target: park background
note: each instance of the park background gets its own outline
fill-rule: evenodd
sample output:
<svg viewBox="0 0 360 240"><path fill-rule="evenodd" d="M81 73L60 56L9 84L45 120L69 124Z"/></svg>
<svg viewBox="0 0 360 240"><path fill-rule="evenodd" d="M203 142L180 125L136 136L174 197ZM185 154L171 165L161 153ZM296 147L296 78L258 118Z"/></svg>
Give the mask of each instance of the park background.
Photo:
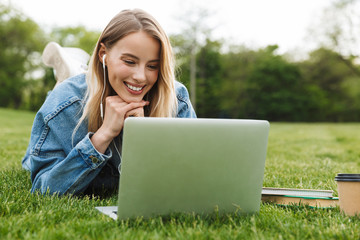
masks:
<svg viewBox="0 0 360 240"><path fill-rule="evenodd" d="M306 35L298 48L285 50L277 43L259 46L245 43L240 37L235 41L226 36L220 37L216 29L223 23L214 21L212 16L216 15L216 9L201 5L184 9L174 17L182 25L169 33L177 60L177 79L188 87L193 104L199 117L230 118L245 118L266 119L270 121L341 122L358 121L360 117L360 65L359 54L360 28L359 1L355 0L331 0L312 17L308 23ZM17 5L10 1L0 5L0 107L37 111L46 97L47 92L53 88L55 82L52 70L43 65L41 58L42 50L49 41L55 41L66 47L79 47L91 54L101 30L95 30L81 24L77 26L51 26L38 23L30 17ZM232 27L234 32L243 30ZM64 20L72 17L64 15ZM270 29L267 34L275 34ZM298 27L293 25L293 30Z"/></svg>
<svg viewBox="0 0 360 240"><path fill-rule="evenodd" d="M183 27L167 31L171 38L177 58L177 78L188 86L199 117L262 118L271 121L266 164L263 185L267 187L283 187L307 189L326 189L334 191L334 196L338 196L336 183L334 179L337 173L360 173L360 130L359 115L360 73L359 50L360 30L359 1L349 0L264 0L238 1L224 0L215 2L226 4L232 3L231 17L236 19L235 13L244 14L243 22L233 21L231 33L240 34L235 41L227 35L230 31L219 33L218 28L229 22L213 21L217 8L206 5L186 8L183 1L152 1L132 0L147 10L163 7L159 2L167 6L174 4L179 10L178 20ZM117 222L97 212L94 207L117 205L117 195L107 196L68 196L60 197L30 192L31 185L30 174L21 168L21 160L26 150L35 113L45 99L47 91L53 88L55 82L52 70L41 63L41 54L48 41L56 41L65 46L82 48L91 53L102 27L90 28L79 21L92 11L87 6L95 3L99 10L98 18L103 10L110 16L101 20L107 22L120 9L106 4L113 0L103 0L99 2L65 0L59 1L37 0L8 0L6 4L0 0L0 239L272 239L360 239L360 218L343 215L339 208L314 208L304 205L279 206L274 204L261 203L259 214L245 216L234 214L224 216L174 215L167 218L137 219ZM64 23L75 22L74 24L57 26L41 20L50 15ZM308 25L305 37L295 44L298 48L286 46L287 41L292 46L301 34L303 24ZM154 15L167 28L167 18L162 18L158 9ZM70 5L66 12L60 8L61 4ZM252 29L254 35L246 34L245 28ZM126 5L131 2L116 1L118 5ZM308 12L310 17L306 21L301 17ZM191 82L196 83L195 93ZM253 36L259 43L251 42ZM273 23L272 18L282 19ZM84 4L82 8L78 8L79 2ZM266 36L272 39L268 45ZM316 15L309 14L315 10Z"/></svg>

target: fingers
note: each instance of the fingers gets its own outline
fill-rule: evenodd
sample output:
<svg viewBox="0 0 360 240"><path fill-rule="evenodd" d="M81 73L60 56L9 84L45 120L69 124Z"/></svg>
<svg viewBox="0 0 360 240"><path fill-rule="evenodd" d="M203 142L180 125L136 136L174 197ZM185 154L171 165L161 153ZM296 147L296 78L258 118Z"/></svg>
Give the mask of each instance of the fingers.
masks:
<svg viewBox="0 0 360 240"><path fill-rule="evenodd" d="M125 116L125 120L128 117L144 117L144 109L145 108L141 107L139 108L138 108L128 111Z"/></svg>
<svg viewBox="0 0 360 240"><path fill-rule="evenodd" d="M131 112L136 116L142 111L143 114L143 107L146 107L144 106L149 105L149 102L145 101L141 101L143 102L135 102L127 104L123 109L126 111L126 115L128 116L131 115Z"/></svg>
<svg viewBox="0 0 360 240"><path fill-rule="evenodd" d="M144 107L150 103L147 101L145 101L128 103L124 101L118 96L110 96L105 99L106 103L105 112L103 123L101 127L102 132L112 137L116 136L119 134L123 127L125 119L130 116L140 117L144 117Z"/></svg>
<svg viewBox="0 0 360 240"><path fill-rule="evenodd" d="M144 117L144 106L149 105L149 102L147 101L136 102L128 103L124 101L118 96L108 96L105 101L106 102L105 113L102 125L96 132L96 136L94 141L97 142L97 146L101 147L98 149L103 149L103 146L107 147L109 143L114 137L118 136L123 128L124 122L127 117L131 116L140 117ZM98 140L101 139L101 141Z"/></svg>

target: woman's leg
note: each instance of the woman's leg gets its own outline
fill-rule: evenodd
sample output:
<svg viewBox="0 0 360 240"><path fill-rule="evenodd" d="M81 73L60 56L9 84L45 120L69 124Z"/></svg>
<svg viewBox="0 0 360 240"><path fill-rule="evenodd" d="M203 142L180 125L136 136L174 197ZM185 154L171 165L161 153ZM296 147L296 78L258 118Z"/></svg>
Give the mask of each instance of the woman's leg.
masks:
<svg viewBox="0 0 360 240"><path fill-rule="evenodd" d="M83 50L79 48L75 48L61 47L58 43L50 42L45 47L42 55L42 59L45 65L53 68L55 77L57 82L55 87L60 83L66 79L73 76L80 74L86 71L88 62L90 57L88 53Z"/></svg>

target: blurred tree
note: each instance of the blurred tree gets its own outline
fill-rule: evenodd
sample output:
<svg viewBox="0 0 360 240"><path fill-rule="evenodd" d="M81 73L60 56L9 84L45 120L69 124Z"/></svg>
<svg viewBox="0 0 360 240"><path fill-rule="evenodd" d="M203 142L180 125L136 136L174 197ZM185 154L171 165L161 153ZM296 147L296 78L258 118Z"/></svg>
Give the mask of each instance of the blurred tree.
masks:
<svg viewBox="0 0 360 240"><path fill-rule="evenodd" d="M61 46L68 47L73 47L80 48L84 50L91 55L93 51L98 39L100 35L100 32L87 30L84 26L79 26L77 27L65 27L57 28L53 29L50 35L52 40L58 42Z"/></svg>
<svg viewBox="0 0 360 240"><path fill-rule="evenodd" d="M42 104L49 90L53 88L55 81L52 69L45 67L42 63L41 58L41 54L45 46L49 40L58 42L64 46L81 48L91 54L100 33L93 31L88 31L82 26L70 28L57 28L52 31L51 36L46 35L37 24L15 8L0 4L0 103L0 107L6 107L23 108L37 111Z"/></svg>
<svg viewBox="0 0 360 240"><path fill-rule="evenodd" d="M39 62L35 60L39 55L39 52L44 44L44 34L36 23L19 12L15 9L0 4L0 88L0 106L5 107L11 107L18 108L22 105L24 98L23 92L28 80L34 78Z"/></svg>
<svg viewBox="0 0 360 240"><path fill-rule="evenodd" d="M25 88L23 93L24 99L22 106L22 108L33 111L38 111L41 106L43 103L49 91L52 90L56 82L55 81L53 73L53 70L42 65L41 66L41 67L43 74L41 77L27 80L26 83Z"/></svg>
<svg viewBox="0 0 360 240"><path fill-rule="evenodd" d="M179 34L177 35L170 35L170 39L173 50L176 57L176 79L180 81L189 89L190 87L190 56L189 51L190 53L190 48L187 43L187 41L183 35Z"/></svg>
<svg viewBox="0 0 360 240"><path fill-rule="evenodd" d="M300 64L306 81L319 87L325 96L324 107L319 111L318 116L321 111L323 121L355 121L360 120L359 116L360 112L359 101L360 93L359 89L360 73L359 67L355 62L359 60L360 54L359 48L360 40L360 17L358 13L360 9L360 0L335 0L329 7L325 9L318 23L313 24L311 35L318 42L321 47L312 52L307 60Z"/></svg>
<svg viewBox="0 0 360 240"><path fill-rule="evenodd" d="M221 113L220 108L219 90L220 88L222 75L221 62L221 57L220 53L221 43L207 39L205 44L200 50L197 56L197 66L198 72L196 77L197 79L197 107L197 115L200 117L210 117L212 118L219 117Z"/></svg>
<svg viewBox="0 0 360 240"><path fill-rule="evenodd" d="M245 87L246 79L249 77L252 67L258 58L259 57L257 52L246 48L245 46L234 46L230 46L230 47L228 52L221 55L222 74L221 83L219 87L219 94L221 113L222 117L241 118L246 117L244 112L244 108L246 108L245 93Z"/></svg>
<svg viewBox="0 0 360 240"><path fill-rule="evenodd" d="M289 63L280 56L275 54L274 51L279 47L275 46L269 46L266 48L259 51L260 56L256 61L245 83L245 97L246 107L244 110L247 118L267 119L273 121L302 121L307 111L306 107L308 106L307 95L302 80L299 68L294 64Z"/></svg>
<svg viewBox="0 0 360 240"><path fill-rule="evenodd" d="M320 48L310 53L309 59L300 64L302 71L302 75L308 84L312 84L319 87L323 93L324 98L321 109L319 109L318 115L321 114L322 121L346 121L359 119L360 113L360 105L354 106L360 101L358 99L360 92L355 92L357 91L359 83L354 80L360 81L360 78L354 70L358 68L351 59L345 59L341 54L329 49L324 48Z"/></svg>
<svg viewBox="0 0 360 240"><path fill-rule="evenodd" d="M311 31L311 37L317 41L321 47L331 49L339 54L338 57L356 74L360 76L360 72L357 68L353 68L352 59L360 57L360 52L359 48L360 42L360 15L359 17L360 4L360 0L334 0L331 5L324 10L322 15L319 19L318 23L313 24Z"/></svg>
<svg viewBox="0 0 360 240"><path fill-rule="evenodd" d="M255 118L266 119L274 121L313 121L313 115L320 107L321 99L323 99L321 90L317 86L306 83L303 78L297 63L289 63L282 55L276 55L277 45L256 51L248 49L243 46L232 46L230 52L222 55L223 73L220 96L221 102L221 109L229 116L233 118Z"/></svg>
<svg viewBox="0 0 360 240"><path fill-rule="evenodd" d="M181 22L184 26L180 34L174 35L172 37L173 42L175 51L177 54L178 59L180 58L181 65L178 67L183 68L183 64L187 64L190 66L185 66L184 68L188 69L188 73L187 71L182 72L181 76L184 76L185 72L189 74L189 77L185 77L184 80L187 84L189 88L190 92L190 98L193 106L196 111L197 109L197 99L198 99L196 95L198 91L197 88L197 80L196 78L198 70L197 67L197 57L198 53L202 46L206 45L206 40L210 38L212 28L208 26L208 21L210 14L208 9L200 6L194 7L193 1L190 8L178 17Z"/></svg>

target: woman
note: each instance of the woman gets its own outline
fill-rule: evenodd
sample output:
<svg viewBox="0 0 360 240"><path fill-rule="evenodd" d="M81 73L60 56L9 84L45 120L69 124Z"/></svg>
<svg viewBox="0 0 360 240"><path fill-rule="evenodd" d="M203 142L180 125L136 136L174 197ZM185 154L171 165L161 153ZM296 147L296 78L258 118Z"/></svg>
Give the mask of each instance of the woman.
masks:
<svg viewBox="0 0 360 240"><path fill-rule="evenodd" d="M154 18L142 10L125 10L115 16L101 34L89 63L89 68L86 75L82 74L68 79L54 88L35 117L28 149L22 162L24 168L31 172L32 192L38 190L44 193L70 194L91 193L106 189L117 189L119 178L119 168L121 161L121 145L124 120L129 116L140 117L146 116L153 117L196 117L188 97L188 93L185 87L174 79L174 63L171 46L168 37Z"/></svg>

